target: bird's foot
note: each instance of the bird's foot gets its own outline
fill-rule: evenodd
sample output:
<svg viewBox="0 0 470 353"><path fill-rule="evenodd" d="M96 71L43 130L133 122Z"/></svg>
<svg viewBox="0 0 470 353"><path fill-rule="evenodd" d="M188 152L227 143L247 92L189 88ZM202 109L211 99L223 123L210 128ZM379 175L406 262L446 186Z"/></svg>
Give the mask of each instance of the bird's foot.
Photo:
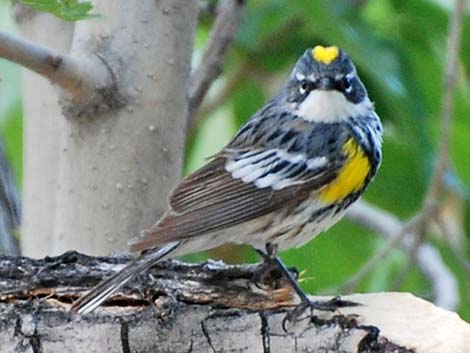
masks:
<svg viewBox="0 0 470 353"><path fill-rule="evenodd" d="M328 300L314 301L308 298L302 298L302 302L287 314L283 321L282 327L287 333L287 325L302 320L302 314L309 310L310 312L307 318L312 318L314 315L314 310L323 311L333 312L340 308L357 306L361 304L346 300L341 299L340 295Z"/></svg>
<svg viewBox="0 0 470 353"><path fill-rule="evenodd" d="M265 260L254 274L253 277L253 281L258 288L262 289L267 287L275 290L286 286L286 281L284 273L278 266L274 261ZM293 278L297 279L299 275L299 271L294 267L290 267L288 270Z"/></svg>

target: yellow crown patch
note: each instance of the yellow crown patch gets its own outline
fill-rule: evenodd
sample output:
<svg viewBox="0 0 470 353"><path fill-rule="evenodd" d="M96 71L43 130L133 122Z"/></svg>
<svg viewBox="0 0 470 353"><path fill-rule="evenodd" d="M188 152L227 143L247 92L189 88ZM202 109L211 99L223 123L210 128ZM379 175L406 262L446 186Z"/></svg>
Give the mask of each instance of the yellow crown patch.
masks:
<svg viewBox="0 0 470 353"><path fill-rule="evenodd" d="M334 46L329 47L325 47L318 45L319 46L315 46L312 50L312 56L316 61L327 65L329 64L336 59L339 55L339 51L338 47Z"/></svg>

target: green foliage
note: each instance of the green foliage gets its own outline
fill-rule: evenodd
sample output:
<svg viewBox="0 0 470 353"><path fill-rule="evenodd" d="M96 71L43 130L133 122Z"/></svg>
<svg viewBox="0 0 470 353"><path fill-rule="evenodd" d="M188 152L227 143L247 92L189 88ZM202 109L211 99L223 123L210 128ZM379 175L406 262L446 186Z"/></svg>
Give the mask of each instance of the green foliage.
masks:
<svg viewBox="0 0 470 353"><path fill-rule="evenodd" d="M29 6L37 11L50 13L66 21L76 21L80 20L93 18L98 17L98 15L89 13L93 8L92 2L86 1L81 2L77 0L19 0L24 4Z"/></svg>
<svg viewBox="0 0 470 353"><path fill-rule="evenodd" d="M22 167L23 135L22 111L20 102L18 101L8 109L0 121L0 136L6 148L7 156L12 168L13 174L19 185L22 178Z"/></svg>
<svg viewBox="0 0 470 353"><path fill-rule="evenodd" d="M266 96L258 83L254 79L248 78L241 83L239 88L234 91L232 99L232 108L235 121L237 126L239 126L245 122L246 118L254 114L266 100Z"/></svg>

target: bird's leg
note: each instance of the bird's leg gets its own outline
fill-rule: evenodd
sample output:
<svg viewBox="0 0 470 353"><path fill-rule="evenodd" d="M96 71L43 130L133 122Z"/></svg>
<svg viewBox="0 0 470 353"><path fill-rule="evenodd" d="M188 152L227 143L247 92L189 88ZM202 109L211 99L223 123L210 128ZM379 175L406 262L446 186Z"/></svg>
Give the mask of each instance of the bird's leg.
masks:
<svg viewBox="0 0 470 353"><path fill-rule="evenodd" d="M282 287L283 283L282 282L284 277L282 272L279 268L277 264L273 261L271 256L268 253L258 249L255 249L258 254L263 258L263 262L259 270L255 274L253 279L256 284L260 284L260 288L267 286L273 289L277 289Z"/></svg>
<svg viewBox="0 0 470 353"><path fill-rule="evenodd" d="M277 254L277 246L274 246L270 244L266 244L266 252L262 251L263 250L255 249L255 251L263 258L264 262L263 265L263 269L267 269L266 268L272 271L274 266L277 271L281 272L281 270L277 264L273 259ZM299 270L295 267L289 267L288 270L294 277L296 279L297 279L299 275Z"/></svg>
<svg viewBox="0 0 470 353"><path fill-rule="evenodd" d="M275 265L282 274L287 280L289 284L299 297L302 302L285 317L283 324L285 329L285 322L291 322L297 319L305 310L310 309L313 316L313 309L324 311L334 311L341 307L359 305L349 301L343 301L340 297L336 297L330 300L324 301L313 301L304 293L297 282L297 278L290 269L285 266L285 265L277 255L277 246L269 243L266 246L266 253L258 250L256 251L264 258L265 262L271 265Z"/></svg>

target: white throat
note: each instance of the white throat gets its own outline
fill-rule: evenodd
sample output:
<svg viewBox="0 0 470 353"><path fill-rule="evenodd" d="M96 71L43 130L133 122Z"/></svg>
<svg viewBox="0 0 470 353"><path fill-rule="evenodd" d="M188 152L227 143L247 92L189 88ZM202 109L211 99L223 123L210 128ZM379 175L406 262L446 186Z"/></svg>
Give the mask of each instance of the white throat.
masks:
<svg viewBox="0 0 470 353"><path fill-rule="evenodd" d="M342 93L336 91L314 90L309 93L309 95L298 106L293 113L311 122L334 122L343 121L352 116L365 115L372 110L372 105L369 99L366 97L362 102L355 104L347 100Z"/></svg>

